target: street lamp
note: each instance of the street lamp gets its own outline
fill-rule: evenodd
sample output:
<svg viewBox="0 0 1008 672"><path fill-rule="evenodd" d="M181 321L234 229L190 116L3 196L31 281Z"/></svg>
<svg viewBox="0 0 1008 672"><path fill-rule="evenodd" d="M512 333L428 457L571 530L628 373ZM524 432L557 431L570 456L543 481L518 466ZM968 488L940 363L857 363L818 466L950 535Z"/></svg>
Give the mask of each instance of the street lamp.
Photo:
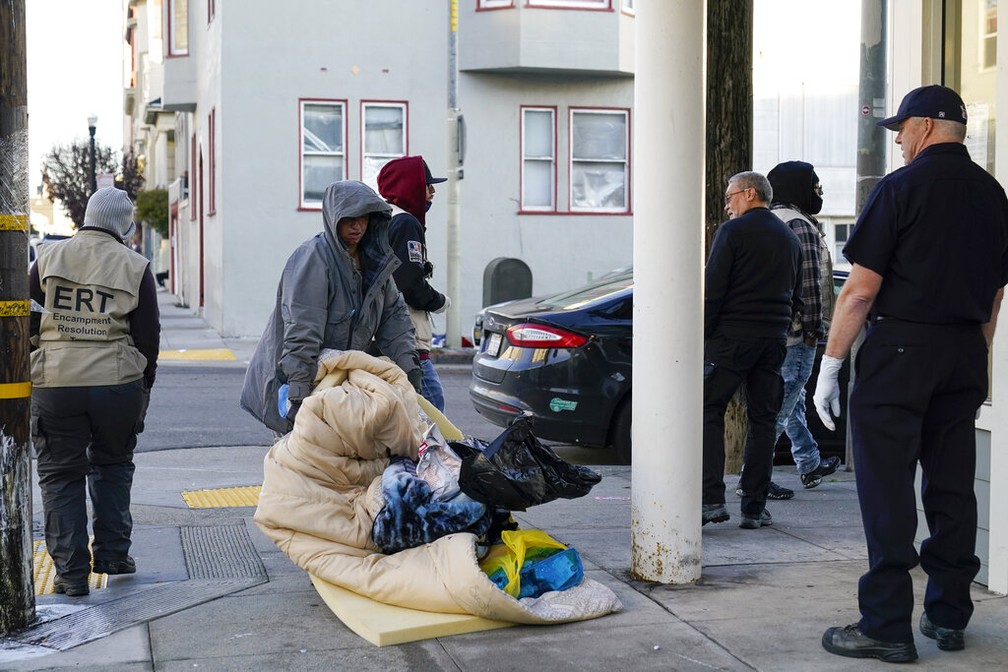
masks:
<svg viewBox="0 0 1008 672"><path fill-rule="evenodd" d="M88 124L90 140L90 152L89 156L90 174L90 185L92 194L97 190L96 177L95 141L95 135L97 116L92 114L88 118Z"/></svg>

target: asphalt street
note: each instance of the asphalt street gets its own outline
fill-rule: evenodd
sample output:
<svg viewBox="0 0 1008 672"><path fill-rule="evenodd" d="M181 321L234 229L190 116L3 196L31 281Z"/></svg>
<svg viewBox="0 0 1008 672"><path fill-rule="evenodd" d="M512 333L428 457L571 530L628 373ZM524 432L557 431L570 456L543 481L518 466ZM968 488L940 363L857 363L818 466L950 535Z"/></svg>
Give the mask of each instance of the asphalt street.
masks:
<svg viewBox="0 0 1008 672"><path fill-rule="evenodd" d="M199 447L272 445L272 433L238 406L238 401L245 374L245 363L192 363L165 362L160 365L143 434L138 437L137 452L144 452ZM503 430L490 423L476 412L467 394L472 371L468 365L450 364L438 368L445 391L447 417L465 434L489 442ZM610 450L550 444L567 461L584 464L614 464L614 458Z"/></svg>

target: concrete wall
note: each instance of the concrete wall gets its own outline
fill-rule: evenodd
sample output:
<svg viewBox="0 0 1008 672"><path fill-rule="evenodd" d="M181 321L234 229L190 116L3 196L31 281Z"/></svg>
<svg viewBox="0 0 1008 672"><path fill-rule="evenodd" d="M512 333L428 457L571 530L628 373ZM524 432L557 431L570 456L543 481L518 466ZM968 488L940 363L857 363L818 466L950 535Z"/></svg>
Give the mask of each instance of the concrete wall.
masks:
<svg viewBox="0 0 1008 672"><path fill-rule="evenodd" d="M465 101L463 109L466 123L467 149L460 195L463 261L461 321L463 334L481 306L483 269L495 256L519 257L529 265L533 275L533 294L563 291L614 269L632 263L633 215L569 213L569 116L571 107L632 109L634 80L621 78L572 78L464 73L460 77L459 99ZM557 146L557 214L519 214L521 157L520 140L521 106L555 106ZM433 250L442 250L441 231L429 229L428 239ZM669 226L675 225L675 210L670 202ZM633 134L633 115L631 111L629 127ZM432 212L439 210L436 202Z"/></svg>

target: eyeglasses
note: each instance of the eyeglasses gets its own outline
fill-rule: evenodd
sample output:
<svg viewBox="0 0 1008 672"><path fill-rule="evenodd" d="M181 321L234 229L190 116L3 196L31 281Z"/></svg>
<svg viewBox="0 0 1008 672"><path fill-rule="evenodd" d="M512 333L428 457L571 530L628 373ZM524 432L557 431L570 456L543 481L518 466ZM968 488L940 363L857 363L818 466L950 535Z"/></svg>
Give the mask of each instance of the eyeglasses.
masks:
<svg viewBox="0 0 1008 672"><path fill-rule="evenodd" d="M727 205L732 197L739 194L746 192L750 189L752 189L752 187L746 188L738 191L725 194L724 201L725 205Z"/></svg>

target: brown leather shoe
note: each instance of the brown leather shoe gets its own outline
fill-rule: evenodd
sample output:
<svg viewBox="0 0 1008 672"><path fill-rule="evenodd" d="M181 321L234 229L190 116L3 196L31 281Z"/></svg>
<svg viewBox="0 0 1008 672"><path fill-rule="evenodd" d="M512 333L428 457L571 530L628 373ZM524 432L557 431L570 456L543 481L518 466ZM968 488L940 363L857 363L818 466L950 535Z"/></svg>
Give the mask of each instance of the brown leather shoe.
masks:
<svg viewBox="0 0 1008 672"><path fill-rule="evenodd" d="M886 662L900 663L905 662L911 662L919 658L913 642L886 642L869 637L860 631L858 624L852 624L845 627L833 627L826 630L822 639L822 645L824 649L831 653L842 656L856 658L876 658Z"/></svg>

